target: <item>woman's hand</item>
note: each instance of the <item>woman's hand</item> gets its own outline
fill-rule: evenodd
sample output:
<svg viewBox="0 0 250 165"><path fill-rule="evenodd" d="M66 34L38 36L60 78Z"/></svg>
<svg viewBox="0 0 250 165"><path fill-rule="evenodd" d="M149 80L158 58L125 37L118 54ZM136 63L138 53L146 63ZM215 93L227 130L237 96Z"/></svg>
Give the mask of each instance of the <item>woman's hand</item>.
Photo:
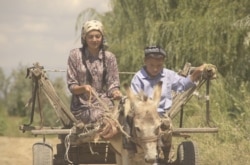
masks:
<svg viewBox="0 0 250 165"><path fill-rule="evenodd" d="M73 93L77 95L84 94L90 96L92 94L93 90L93 88L89 85L81 85L79 86L77 85L73 87Z"/></svg>
<svg viewBox="0 0 250 165"><path fill-rule="evenodd" d="M84 96L88 98L90 101L93 95L94 89L89 85L82 85L82 88Z"/></svg>
<svg viewBox="0 0 250 165"><path fill-rule="evenodd" d="M93 91L92 87L89 85L82 85L83 94L86 94L91 95L91 94Z"/></svg>
<svg viewBox="0 0 250 165"><path fill-rule="evenodd" d="M116 100L120 100L122 97L122 92L121 94L120 90L116 89L118 90L113 91L112 96L113 99Z"/></svg>

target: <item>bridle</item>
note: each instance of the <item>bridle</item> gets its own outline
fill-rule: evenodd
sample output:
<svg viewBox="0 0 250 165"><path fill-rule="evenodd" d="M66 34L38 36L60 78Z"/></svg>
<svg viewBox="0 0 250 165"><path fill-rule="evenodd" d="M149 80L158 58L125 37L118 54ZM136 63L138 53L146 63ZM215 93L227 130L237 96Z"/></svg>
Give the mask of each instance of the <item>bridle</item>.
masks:
<svg viewBox="0 0 250 165"><path fill-rule="evenodd" d="M160 139L161 135L160 133L154 136L140 137L137 136L136 133L134 126L132 128L131 136L131 140L135 142L137 144L143 143L156 142Z"/></svg>
<svg viewBox="0 0 250 165"><path fill-rule="evenodd" d="M158 143L160 139L162 134L160 128L160 126L159 126L157 134L153 136L141 137L139 137L136 133L136 129L133 122L132 124L131 122L131 135L130 140L134 142L134 143L142 148L141 144L149 143L152 142L156 142ZM135 116L134 115L132 120L133 121Z"/></svg>

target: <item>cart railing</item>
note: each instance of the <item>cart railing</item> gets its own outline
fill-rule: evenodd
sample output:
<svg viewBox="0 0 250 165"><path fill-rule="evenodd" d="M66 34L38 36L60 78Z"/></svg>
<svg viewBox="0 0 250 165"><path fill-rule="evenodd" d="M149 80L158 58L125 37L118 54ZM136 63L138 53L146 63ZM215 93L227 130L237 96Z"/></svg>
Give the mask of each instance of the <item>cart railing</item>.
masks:
<svg viewBox="0 0 250 165"><path fill-rule="evenodd" d="M29 124L20 125L19 129L23 131L23 132L27 131L31 131L32 134L37 135L60 134L67 134L71 133L76 134L86 125L76 119L70 111L68 107L62 102L60 98L57 94L53 86L50 81L45 74L44 67L40 66L39 63L35 63L34 66L27 69L27 77L33 80L33 85L32 110ZM202 79L198 82L196 86L193 87L185 92L173 95L173 104L169 112L170 118L175 118L180 112L180 128L174 128L173 134L178 136L184 133L214 133L218 132L218 128L211 127L209 121L210 123L209 92L209 84L210 78L206 79ZM193 95L194 91L198 90L206 82L206 99L207 97L206 104L207 104L206 109L206 119L207 127L203 128L182 128L183 110L184 105L190 100ZM58 117L62 123L63 127L54 128L50 127L46 127L36 126L31 126L32 122L33 122L34 110L37 95L39 95L38 88L41 88L43 92L46 96L53 107ZM187 63L179 74L186 76L192 71L191 63Z"/></svg>

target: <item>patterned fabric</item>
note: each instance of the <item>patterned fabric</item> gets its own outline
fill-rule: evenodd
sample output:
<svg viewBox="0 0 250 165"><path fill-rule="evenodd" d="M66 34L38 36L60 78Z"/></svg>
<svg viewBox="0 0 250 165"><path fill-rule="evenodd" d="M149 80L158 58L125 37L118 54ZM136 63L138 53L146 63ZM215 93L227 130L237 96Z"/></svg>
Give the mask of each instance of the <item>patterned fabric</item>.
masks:
<svg viewBox="0 0 250 165"><path fill-rule="evenodd" d="M98 57L91 56L87 50L85 51L86 55L86 59L82 59L82 54L81 49L77 48L70 51L70 54L68 59L67 78L68 89L72 92L73 87L76 85L81 85L88 84L92 86L96 91L96 92L101 99L111 107L112 107L112 103L110 99L112 92L120 87L118 68L116 59L114 54L108 51L105 51L105 56L106 74L104 82L103 79L103 73L104 69L103 62L103 53L104 52L100 51ZM79 95L75 95L72 93L71 109L72 113L76 116L77 119L81 120L85 123L94 122L102 115L105 110L97 99L93 96L91 100L88 100L88 96L84 94ZM82 61L83 60L87 61L86 62L87 67L89 70L92 78L92 82L93 83L89 84L90 81L86 71L87 71Z"/></svg>
<svg viewBox="0 0 250 165"><path fill-rule="evenodd" d="M103 35L103 26L101 22L96 20L92 20L88 21L83 25L82 30L82 37L85 38L87 33L93 30L97 30L101 32Z"/></svg>
<svg viewBox="0 0 250 165"><path fill-rule="evenodd" d="M81 37L81 41L84 46L85 42L85 38L88 32L92 31L93 30L97 30L101 32L103 36L104 34L103 26L101 22L96 20L91 20L89 21L88 21L83 25L82 30Z"/></svg>

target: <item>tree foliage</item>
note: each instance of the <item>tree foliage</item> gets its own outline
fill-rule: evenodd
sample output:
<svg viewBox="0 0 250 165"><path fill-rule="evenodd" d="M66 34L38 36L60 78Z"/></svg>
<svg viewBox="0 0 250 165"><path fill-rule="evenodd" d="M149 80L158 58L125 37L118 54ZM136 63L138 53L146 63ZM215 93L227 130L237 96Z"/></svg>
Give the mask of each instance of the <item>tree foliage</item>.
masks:
<svg viewBox="0 0 250 165"><path fill-rule="evenodd" d="M150 44L158 44L164 47L170 56L166 61L167 67L177 70L183 66L186 62L190 62L195 66L204 63L211 63L216 65L221 76L225 81L231 84L225 83L224 89L230 93L230 100L237 102L238 97L232 97L239 94L237 94L240 89L241 84L246 84L246 91L249 86L245 82L249 81L250 66L249 53L250 49L249 42L246 44L249 29L250 2L246 0L236 1L223 1L207 0L202 2L197 0L187 1L161 0L157 1L143 0L136 1L130 0L112 0L113 13L107 13L103 21L108 28L105 28L108 32L112 50L118 55L120 70L125 71L137 71L141 64L143 53L142 48ZM242 103L237 106L233 105L230 107L227 106L227 110L234 113L235 109L242 109ZM245 19L245 26L239 23L243 19Z"/></svg>
<svg viewBox="0 0 250 165"><path fill-rule="evenodd" d="M217 66L218 70L218 79L211 81L210 105L215 123L220 129L216 142L211 140L207 135L207 142L202 141L204 149L201 151L208 154L206 160L203 160L204 164L231 164L233 159L229 159L231 152L236 150L249 151L250 148L244 144L249 143L250 132L249 121L250 114L249 110L250 86L249 82L250 78L250 61L249 57L250 51L250 1L246 0L226 0L222 1L212 0L159 0L155 1L149 0L111 0L112 11L105 13L101 16L95 17L103 22L105 29L105 34L108 40L110 50L117 56L119 68L121 72L135 72L139 70L143 64L143 48L151 44L160 45L167 51L168 57L165 62L166 67L177 71L184 66L185 62L190 62L194 67L203 63L211 63ZM205 115L204 105L195 99L186 106L186 112L187 126L194 125L197 114ZM242 152L235 154L236 164L244 164L246 161L246 157L239 156ZM222 160L215 154L219 151L212 147L218 145L225 144L221 150L224 155ZM122 75L121 82L129 83L132 76ZM197 125L204 125L204 119ZM197 140L202 139L205 135L200 135ZM204 88L200 92L204 95ZM244 145L240 145L241 141Z"/></svg>
<svg viewBox="0 0 250 165"><path fill-rule="evenodd" d="M249 95L250 65L249 55L250 51L250 10L250 1L246 0L234 1L225 1L207 0L203 1L195 0L190 1L180 0L159 0L155 1L145 0L140 0L136 1L132 0L111 0L112 11L102 14L92 14L97 11L91 10L86 10L80 14L81 17L86 16L85 19L100 19L104 24L105 30L105 34L108 39L109 49L116 54L118 61L120 71L124 72L134 72L140 69L143 64L143 48L150 44L161 45L168 53L168 57L165 64L170 69L178 70L183 67L186 62L191 62L194 67L203 63L211 63L217 66L220 79L224 82L223 88L230 96L228 100L230 104L224 108L231 113L236 113L240 111L246 111L242 106L239 91L244 85L244 89ZM121 82L129 82L132 77L128 75L121 75ZM237 103L237 106L231 103Z"/></svg>
<svg viewBox="0 0 250 165"><path fill-rule="evenodd" d="M108 42L109 48L117 57L119 68L121 72L134 72L140 69L143 64L143 48L148 45L161 45L168 53L168 57L165 62L166 67L178 71L187 62L191 62L194 67L203 63L211 63L217 66L218 70L218 79L211 81L210 105L213 121L220 129L219 134L212 138L217 138L217 142L211 141L211 137L206 136L206 142L201 144L205 146L202 152L207 154L208 159L202 162L209 164L215 164L214 160L220 160L220 154L218 157L216 148L211 147L219 144L223 146L224 156L227 161L220 164L230 164L230 150L235 151L236 149L246 151L250 150L249 145L243 145L239 146L240 143L249 144L249 139L250 125L249 120L250 114L249 110L250 104L250 61L249 57L250 51L250 1L246 0L226 0L222 1L212 0L159 0L155 1L149 0L111 0L112 11L101 14L92 9L85 10L79 14L77 19L76 30L80 30L83 22L90 19L97 19L103 22L105 29L105 36ZM0 136L6 127L3 117L7 114L2 112L7 109L8 114L13 116L28 116L31 112L24 107L31 96L31 82L25 78L26 72L26 66L20 66L13 71L10 77L6 77L0 67L0 76L1 80L0 85ZM185 120L188 126L194 125L197 115L205 115L205 110L204 101L195 99L186 106ZM52 125L57 120L53 113L52 108L44 96L41 99L43 110L47 125ZM61 79L56 79L53 83L63 102L68 103L68 98L65 92L65 82ZM132 75L121 75L121 83L129 83L131 79ZM246 163L244 156L237 160L242 164ZM199 126L205 125L204 120L200 120ZM201 95L205 95L205 89L200 90ZM203 139L204 135L200 135L203 137L197 136L197 140ZM29 121L29 117L25 117L25 121Z"/></svg>
<svg viewBox="0 0 250 165"><path fill-rule="evenodd" d="M207 0L203 1L195 0L190 1L160 0L157 1L143 0L136 1L130 0L125 1L121 0L112 0L113 12L107 14L103 22L109 25L107 29L113 50L118 53L122 71L130 68L136 70L140 64L137 58L142 56L142 48L150 44L159 44L165 48L169 55L167 62L168 66L176 69L182 66L188 61L195 65L199 65L205 62L213 63L217 66L221 74L226 77L235 77L235 82L243 80L249 80L249 67L250 62L247 55L249 52L249 46L244 46L244 41L249 30L249 26L240 28L234 23L250 14L249 8L250 4L248 0L234 1L223 1ZM130 62L129 67L124 66L125 60ZM246 65L234 65L243 63Z"/></svg>
<svg viewBox="0 0 250 165"><path fill-rule="evenodd" d="M8 94L5 98L6 105L8 109L7 110L8 114L14 116L26 116L27 112L25 108L25 106L28 100L31 95L31 81L27 81L25 77L26 75L26 70L25 66L18 65L17 69L14 69L11 74L9 87L8 90Z"/></svg>
<svg viewBox="0 0 250 165"><path fill-rule="evenodd" d="M6 124L5 116L16 117L22 117L23 119L21 124L29 124L31 120L32 104L32 95L34 83L30 79L26 77L28 67L20 65L15 69L13 70L9 77L6 77L0 68L0 76L2 79L0 86L0 95L1 93L0 102L0 135L4 135L4 133L8 127L12 124ZM44 126L57 126L61 124L52 106L49 101L40 89L38 89L39 95L40 109L38 105L38 99L36 99L34 110L35 110L33 122L32 124L36 125L40 125L41 119L40 113L41 115L42 113L43 123ZM69 107L69 98L66 92L66 83L62 77L57 77L53 80L52 78L51 81L57 93L64 103Z"/></svg>

